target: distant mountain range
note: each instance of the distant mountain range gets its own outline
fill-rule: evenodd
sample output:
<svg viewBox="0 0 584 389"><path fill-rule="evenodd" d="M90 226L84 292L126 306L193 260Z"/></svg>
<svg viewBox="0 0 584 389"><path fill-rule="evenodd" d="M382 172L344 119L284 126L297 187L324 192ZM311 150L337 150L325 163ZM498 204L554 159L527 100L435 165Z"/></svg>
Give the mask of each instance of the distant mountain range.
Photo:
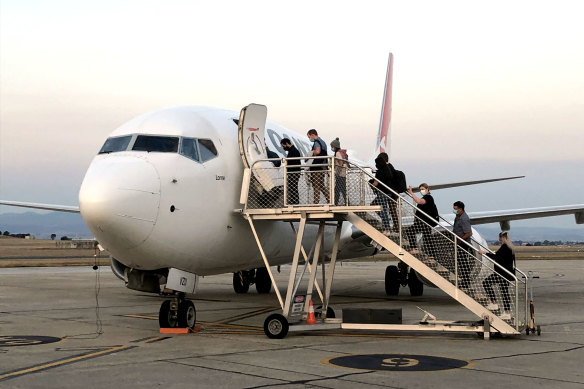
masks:
<svg viewBox="0 0 584 389"><path fill-rule="evenodd" d="M512 222L509 233L512 240L515 241L520 240L528 242L545 241L543 240L556 241L584 241L584 225L576 225L572 228L548 227L524 227L520 226L514 227ZM502 231L498 228L489 226L481 225L475 227L484 238L489 241L497 241L499 232Z"/></svg>
<svg viewBox="0 0 584 389"><path fill-rule="evenodd" d="M40 239L48 239L52 233L56 234L58 239L62 236L67 236L71 238L92 238L92 234L86 226L79 214L59 212L53 212L42 214L31 212L23 213L6 213L0 214L0 232L8 231L13 234L20 233L29 233Z"/></svg>
<svg viewBox="0 0 584 389"><path fill-rule="evenodd" d="M39 238L49 238L52 233L56 234L58 238L65 236L77 238L91 238L92 234L85 225L79 214L56 212L41 214L32 212L24 213L8 213L0 214L0 232L8 231L12 233L30 233ZM584 226L576 225L572 228L544 227L516 227L512 224L510 233L513 240L520 240L532 242L545 240L554 241L584 241ZM475 227L487 241L496 241L500 231L498 227L482 225Z"/></svg>

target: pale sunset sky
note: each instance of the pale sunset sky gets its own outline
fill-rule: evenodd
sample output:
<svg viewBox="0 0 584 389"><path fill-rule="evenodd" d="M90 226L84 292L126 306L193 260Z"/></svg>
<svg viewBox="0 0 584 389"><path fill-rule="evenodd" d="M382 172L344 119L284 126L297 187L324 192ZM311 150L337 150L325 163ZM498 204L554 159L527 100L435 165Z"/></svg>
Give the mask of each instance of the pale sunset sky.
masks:
<svg viewBox="0 0 584 389"><path fill-rule="evenodd" d="M447 213L456 199L465 201L468 212L584 203L584 42L583 3L579 1L414 1L97 1L66 1L0 0L0 199L76 206L78 190L87 167L111 131L137 115L163 107L182 105L210 105L237 111L253 101L268 106L268 119L303 134L310 128L316 128L327 143L335 137L358 158L368 159L375 146L388 52L395 55L391 149L393 165L407 174L409 184L451 182L526 174L527 179L434 192L441 213ZM573 216L518 222L512 225L575 227ZM0 207L0 212L20 212L24 209Z"/></svg>

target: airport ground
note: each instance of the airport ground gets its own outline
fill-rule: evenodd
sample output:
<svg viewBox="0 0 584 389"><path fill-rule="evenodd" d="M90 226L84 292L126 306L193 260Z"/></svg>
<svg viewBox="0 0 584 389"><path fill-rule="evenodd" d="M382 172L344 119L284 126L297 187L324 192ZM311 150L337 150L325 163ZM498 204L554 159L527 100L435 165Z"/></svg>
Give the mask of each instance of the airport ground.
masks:
<svg viewBox="0 0 584 389"><path fill-rule="evenodd" d="M204 277L196 296L197 319L202 331L186 335L160 335L156 315L163 298L129 290L104 266L97 272L89 267L4 268L0 273L0 388L96 388L100 387L231 388L294 388L309 387L332 388L417 388L430 386L436 388L534 388L584 388L582 364L584 357L584 260L532 260L518 262L521 268L534 271L541 277L534 285L536 320L542 327L542 334L485 340L474 334L387 333L338 331L291 333L284 339L268 339L261 330L265 317L279 308L275 294L259 295L253 289L246 295L236 295L232 290L230 275ZM346 307L402 308L405 323L420 320L422 313L415 307L420 306L442 319L473 319L473 316L439 290L427 288L423 297L411 298L404 288L398 297L385 297L382 275L387 262L352 262L338 266L331 304L339 316ZM357 361L360 354L362 365L351 368L337 366L331 358L348 356ZM288 269L284 266L277 277L283 293ZM99 326L104 333L95 335Z"/></svg>
<svg viewBox="0 0 584 389"><path fill-rule="evenodd" d="M542 336L530 335L483 340L475 334L457 334L346 332L339 331L292 333L282 340L266 338L262 328L265 317L279 308L276 294L258 295L252 287L247 295L236 295L232 290L231 275L204 277L194 299L201 331L185 335L159 334L157 315L163 298L129 290L104 266L95 271L89 267L0 268L0 387L13 388L188 387L205 388L293 388L310 387L333 388L422 388L484 388L488 387L515 388L584 388L584 310L584 261L577 259L519 260L519 268L533 271L541 277L534 284L536 322L542 326ZM423 316L417 305L445 320L467 320L476 318L439 290L426 288L424 296L413 298L403 288L398 297L385 297L383 274L387 261L346 262L337 268L331 303L338 316L347 307L402 308L404 323L415 323ZM340 367L330 358L349 357L354 364L362 354L360 366ZM277 279L283 294L289 267L282 267ZM97 337L99 327L104 332Z"/></svg>

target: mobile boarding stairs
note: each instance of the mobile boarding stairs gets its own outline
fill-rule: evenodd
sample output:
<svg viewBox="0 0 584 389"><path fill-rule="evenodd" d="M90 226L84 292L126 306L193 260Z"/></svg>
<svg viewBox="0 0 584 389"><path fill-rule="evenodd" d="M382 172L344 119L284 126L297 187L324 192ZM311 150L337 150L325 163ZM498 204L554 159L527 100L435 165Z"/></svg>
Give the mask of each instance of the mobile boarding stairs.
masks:
<svg viewBox="0 0 584 389"><path fill-rule="evenodd" d="M475 242L470 246L451 231L453 225L442 219L434 228L426 222L430 217L417 209L409 195L397 193L380 183L373 187L374 176L366 169L332 157L313 157L274 159L262 159L263 138L256 135L256 128L265 126L265 113L259 116L257 127L250 124L252 117L248 114L247 124L240 119L240 144L242 156L247 153L240 201L243 205L242 214L248 221L282 309L282 314L272 314L265 320L264 329L267 337L282 338L290 331L337 329L363 330L469 332L482 333L486 339L492 333L518 335L526 328L528 305L526 275L517 268L515 275L502 268L487 256L479 254L478 250L491 251ZM343 222L349 222L394 256L414 270L420 278L439 288L478 317L474 322L452 321L440 321L427 312L418 324L385 324L345 322L334 317L334 311L328 308ZM254 224L265 220L289 222L297 235L285 298L281 295ZM325 224L336 226L328 269L322 255ZM312 294L315 287L322 301L322 312L316 324L305 324L304 320L310 315ZM302 241L307 223L315 223L319 225L316 241L307 255L302 245ZM486 309L490 302L482 282L489 276L493 282L499 309ZM297 293L304 275L308 275L308 286L305 296ZM316 280L319 263L322 267L323 291ZM417 249L411 250L411 239L416 239ZM241 131L244 126L251 130L247 135ZM298 160L309 163L297 166ZM282 163L279 167L274 166L275 161ZM292 222L298 222L297 231Z"/></svg>

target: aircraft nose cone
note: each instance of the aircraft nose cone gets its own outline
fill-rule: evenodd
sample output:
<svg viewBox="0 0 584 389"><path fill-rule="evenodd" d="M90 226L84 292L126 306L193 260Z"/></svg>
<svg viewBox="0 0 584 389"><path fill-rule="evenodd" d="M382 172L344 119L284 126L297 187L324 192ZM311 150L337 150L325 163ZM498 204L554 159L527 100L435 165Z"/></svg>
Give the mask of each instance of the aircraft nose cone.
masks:
<svg viewBox="0 0 584 389"><path fill-rule="evenodd" d="M154 166L145 159L137 157L108 155L101 159L94 160L87 172L81 187L79 197L80 211L84 220L99 242L106 248L130 249L138 246L146 240L152 231L157 218L160 196L160 178Z"/></svg>

